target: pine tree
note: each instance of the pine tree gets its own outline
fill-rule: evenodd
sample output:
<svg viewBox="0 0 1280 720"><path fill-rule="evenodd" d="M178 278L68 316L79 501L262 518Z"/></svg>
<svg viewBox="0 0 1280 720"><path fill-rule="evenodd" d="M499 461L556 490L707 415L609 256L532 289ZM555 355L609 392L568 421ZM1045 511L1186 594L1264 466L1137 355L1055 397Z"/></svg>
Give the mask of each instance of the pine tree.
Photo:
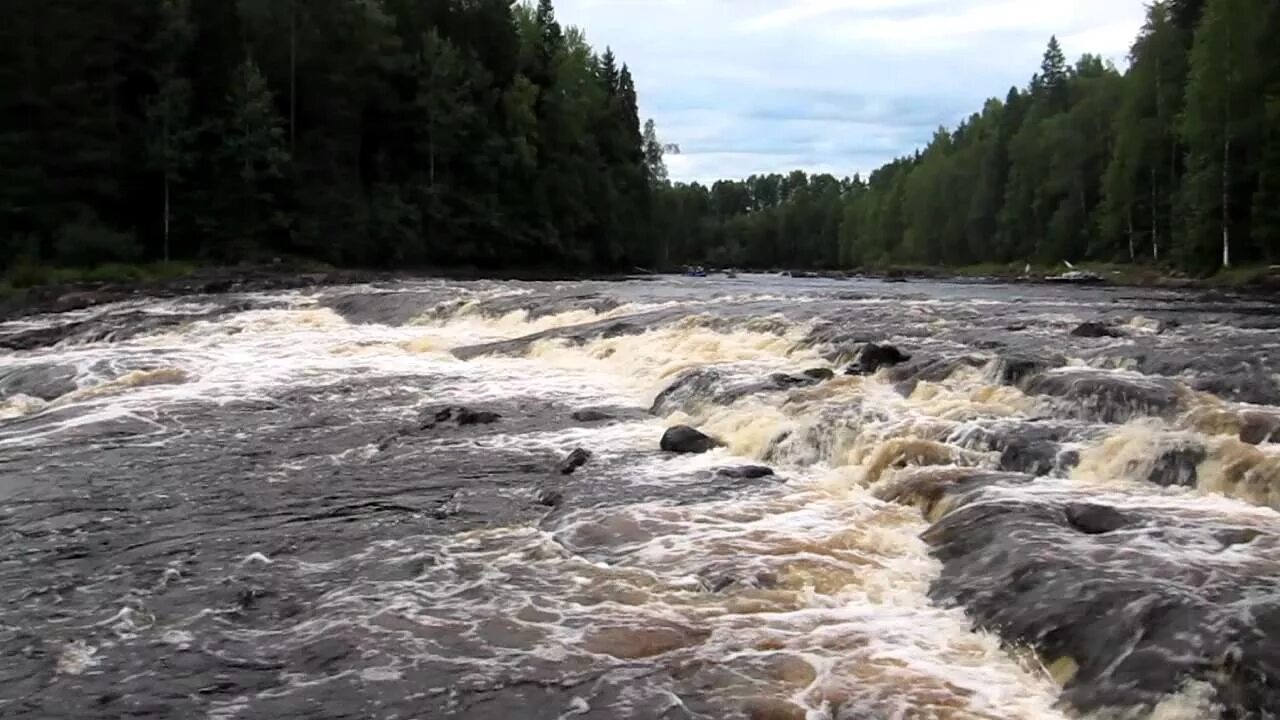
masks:
<svg viewBox="0 0 1280 720"><path fill-rule="evenodd" d="M284 176L289 159L284 124L275 107L275 97L256 63L247 58L235 72L227 100L231 112L220 128L223 144L217 155L221 176L225 218L220 228L222 242L218 248L206 248L207 253L224 260L248 259L269 246L273 235L283 230L288 221L279 214L277 186Z"/></svg>

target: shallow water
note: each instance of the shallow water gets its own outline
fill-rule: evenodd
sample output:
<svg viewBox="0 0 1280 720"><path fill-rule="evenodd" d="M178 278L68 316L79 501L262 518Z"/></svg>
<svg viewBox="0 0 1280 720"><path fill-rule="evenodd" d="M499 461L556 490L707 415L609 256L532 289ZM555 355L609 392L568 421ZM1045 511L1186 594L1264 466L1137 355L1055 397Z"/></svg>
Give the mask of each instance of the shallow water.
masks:
<svg viewBox="0 0 1280 720"><path fill-rule="evenodd" d="M1277 512L1280 502L1280 321L1265 301L1141 291L932 283L894 284L746 277L737 280L668 278L624 283L411 283L288 294L136 302L0 325L0 346L36 348L0 356L0 580L0 717L650 718L1270 718L1279 712ZM725 442L705 455L667 455L657 449L664 430L688 423ZM865 342L893 343L913 359L864 377L842 374ZM579 446L593 455L574 475L557 473L558 461ZM1116 337L1073 337L1082 321L1104 322ZM777 475L747 480L722 469L767 464ZM461 421L458 408L501 416L493 423ZM810 382L798 374L822 367L836 377ZM582 409L597 409L609 419L574 420Z"/></svg>

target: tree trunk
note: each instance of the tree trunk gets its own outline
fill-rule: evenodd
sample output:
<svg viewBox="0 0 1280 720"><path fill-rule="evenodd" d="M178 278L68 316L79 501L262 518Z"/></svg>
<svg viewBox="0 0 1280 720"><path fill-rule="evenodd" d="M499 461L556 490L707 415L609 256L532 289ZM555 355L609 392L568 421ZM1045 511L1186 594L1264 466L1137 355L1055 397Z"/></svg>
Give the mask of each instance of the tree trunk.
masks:
<svg viewBox="0 0 1280 720"><path fill-rule="evenodd" d="M1158 197L1156 172L1154 164L1150 170L1151 192L1151 239L1153 255L1153 261L1158 262L1159 256L1158 207Z"/></svg>
<svg viewBox="0 0 1280 720"><path fill-rule="evenodd" d="M1231 62L1232 39L1231 30L1231 22L1226 22L1226 42L1228 70L1223 82L1224 87L1223 150L1222 181L1222 268L1230 268L1230 221L1231 217L1230 196L1230 156L1232 133L1232 113L1231 94L1234 89L1235 69Z"/></svg>
<svg viewBox="0 0 1280 720"><path fill-rule="evenodd" d="M1128 238L1129 254L1131 263L1136 261L1136 255L1134 238L1135 232L1133 218L1133 209L1131 203L1128 208L1127 216L1128 224Z"/></svg>
<svg viewBox="0 0 1280 720"><path fill-rule="evenodd" d="M170 180L168 172L164 173L163 190L163 259L166 264L170 261L170 237L171 215L170 188Z"/></svg>
<svg viewBox="0 0 1280 720"><path fill-rule="evenodd" d="M1230 245L1230 157L1231 139L1228 131L1224 137L1222 184L1222 264L1224 268L1231 268Z"/></svg>
<svg viewBox="0 0 1280 720"><path fill-rule="evenodd" d="M289 122L290 128L290 151L292 155L296 150L297 91L297 21L296 0L290 3L290 118Z"/></svg>

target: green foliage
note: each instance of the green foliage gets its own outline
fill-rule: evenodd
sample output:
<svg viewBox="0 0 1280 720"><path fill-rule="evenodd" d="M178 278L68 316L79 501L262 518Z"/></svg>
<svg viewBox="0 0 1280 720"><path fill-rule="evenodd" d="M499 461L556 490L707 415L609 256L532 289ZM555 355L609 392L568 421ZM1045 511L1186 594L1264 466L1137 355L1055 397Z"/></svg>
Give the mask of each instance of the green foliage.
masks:
<svg viewBox="0 0 1280 720"><path fill-rule="evenodd" d="M1178 263L1185 270L1207 275L1233 259L1274 261L1280 254L1280 58L1272 39L1280 29L1280 6L1266 0L1162 0L1149 5L1147 22L1134 44L1126 73L1090 54L1070 66L1056 38L1050 39L1040 69L1024 89L1012 89L1003 101L993 99L953 130L940 129L923 150L880 167L866 178L830 182L838 191L817 194L804 189L818 178L774 175L704 186L678 184L664 191L662 230L671 264L716 262L753 267L885 267L891 265L968 266L978 262L1062 269L1061 262Z"/></svg>
<svg viewBox="0 0 1280 720"><path fill-rule="evenodd" d="M115 231L101 224L96 218L89 217L65 225L58 230L55 241L55 251L58 258L63 262L76 267L88 267L104 263L127 262L137 259L142 254L134 237L129 233Z"/></svg>
<svg viewBox="0 0 1280 720"><path fill-rule="evenodd" d="M925 148L864 175L845 178L797 171L703 184L671 183L655 124L641 124L635 78L611 49L596 53L581 30L560 24L552 0L233 0L16 0L0 30L0 263L13 287L50 275L43 265L76 266L108 275L129 275L131 263L173 258L234 263L277 257L369 266L557 266L568 269L670 268L685 264L807 268L993 264L1004 267L1116 261L1212 273L1229 263L1274 262L1280 255L1280 60L1280 4L1267 0L1158 0L1152 3L1124 73L1092 54L1071 65L1054 37L1033 77L952 128L939 128Z"/></svg>
<svg viewBox="0 0 1280 720"><path fill-rule="evenodd" d="M230 263L296 255L339 264L508 266L526 264L619 268L653 260L654 187L630 70L610 52L597 56L578 29L559 25L551 0L530 7L501 0L423 2L419 0L101 0L17 0L0 35L0 264L90 265L123 260L175 258ZM67 226L66 218L95 218Z"/></svg>

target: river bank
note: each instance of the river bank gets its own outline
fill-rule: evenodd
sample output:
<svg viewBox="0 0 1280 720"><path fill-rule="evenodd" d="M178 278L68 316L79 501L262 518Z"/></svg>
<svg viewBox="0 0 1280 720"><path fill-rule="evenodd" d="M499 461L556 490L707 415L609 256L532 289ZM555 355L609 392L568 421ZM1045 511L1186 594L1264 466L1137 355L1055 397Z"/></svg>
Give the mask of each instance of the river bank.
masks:
<svg viewBox="0 0 1280 720"><path fill-rule="evenodd" d="M113 266L90 271L42 269L25 284L0 283L0 321L28 315L72 311L135 298L170 298L238 292L269 292L331 286L439 278L453 280L570 281L602 280L617 281L660 276L664 273L638 268L631 274L534 268L499 270L471 268L428 268L408 270L338 269L321 265L274 264L230 267L177 264L158 264L145 266ZM943 282L1045 284L1068 268L1042 266L976 265L960 267L905 266L851 270L794 270L744 271L747 278L755 275L834 280L869 279L898 283L925 280ZM1253 265L1205 277L1192 277L1146 266L1085 264L1077 268L1098 276L1104 286L1182 290L1209 290L1271 295L1280 294L1280 268Z"/></svg>

